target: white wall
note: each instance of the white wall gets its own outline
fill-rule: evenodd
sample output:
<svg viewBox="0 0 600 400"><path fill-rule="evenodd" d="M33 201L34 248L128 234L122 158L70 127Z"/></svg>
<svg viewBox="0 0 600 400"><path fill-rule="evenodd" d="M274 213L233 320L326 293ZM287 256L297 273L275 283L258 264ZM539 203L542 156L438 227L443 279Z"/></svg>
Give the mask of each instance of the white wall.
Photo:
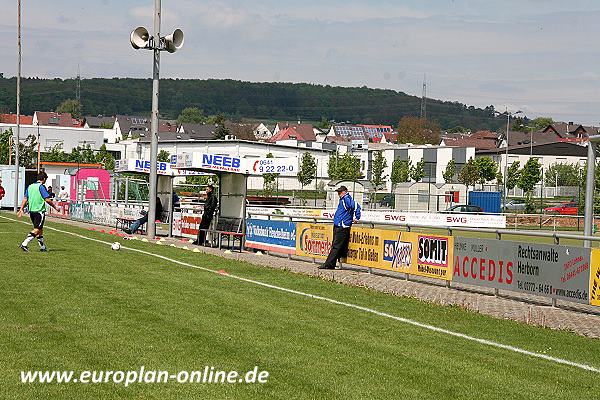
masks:
<svg viewBox="0 0 600 400"><path fill-rule="evenodd" d="M42 151L49 151L56 143L62 143L63 149L66 153L70 153L72 149L78 146L89 145L93 149L98 149L102 146L104 139L104 133L102 129L61 127L29 125L20 125L20 139L23 141L30 135L36 136L36 141L39 133L41 148ZM13 135L16 135L16 124L10 124L0 123L0 131L4 132L12 127Z"/></svg>

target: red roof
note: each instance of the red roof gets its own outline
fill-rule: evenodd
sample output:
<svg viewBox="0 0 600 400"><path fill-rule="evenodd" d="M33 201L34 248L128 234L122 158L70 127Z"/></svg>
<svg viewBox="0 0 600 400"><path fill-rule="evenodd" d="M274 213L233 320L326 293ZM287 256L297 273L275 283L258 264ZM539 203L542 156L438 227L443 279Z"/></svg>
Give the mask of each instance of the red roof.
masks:
<svg viewBox="0 0 600 400"><path fill-rule="evenodd" d="M279 132L268 140L271 142L276 142L282 140L288 140L293 139L301 141L316 141L316 136L313 130L312 125L308 124L291 124L285 125L281 124Z"/></svg>
<svg viewBox="0 0 600 400"><path fill-rule="evenodd" d="M491 139L495 140L498 138L498 134L488 130L481 130L483 131L478 131L473 134L470 136L471 138L482 139Z"/></svg>
<svg viewBox="0 0 600 400"><path fill-rule="evenodd" d="M384 135L386 139L387 143L397 143L397 133L391 132L385 132Z"/></svg>
<svg viewBox="0 0 600 400"><path fill-rule="evenodd" d="M487 150L496 149L497 147L497 140L468 137L456 138L449 137L445 137L443 140L444 144L449 147L475 147L475 149Z"/></svg>
<svg viewBox="0 0 600 400"><path fill-rule="evenodd" d="M49 126L74 127L83 127L85 123L83 120L79 120L72 117L73 116L69 113L41 112L37 111L36 113L38 125Z"/></svg>
<svg viewBox="0 0 600 400"><path fill-rule="evenodd" d="M0 122L3 123L12 124L16 124L16 120L17 118L16 114L0 114ZM27 125L32 125L33 123L33 116L20 115L20 124Z"/></svg>

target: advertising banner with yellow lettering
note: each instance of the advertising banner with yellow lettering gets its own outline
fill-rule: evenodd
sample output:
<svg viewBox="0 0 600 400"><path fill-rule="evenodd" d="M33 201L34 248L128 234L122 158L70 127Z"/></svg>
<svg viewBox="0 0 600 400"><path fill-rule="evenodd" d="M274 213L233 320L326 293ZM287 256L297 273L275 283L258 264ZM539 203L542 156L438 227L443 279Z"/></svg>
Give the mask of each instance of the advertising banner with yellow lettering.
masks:
<svg viewBox="0 0 600 400"><path fill-rule="evenodd" d="M394 230L352 227L348 250L348 255L345 262L349 264L446 280L450 280L452 276L453 245L452 237L440 235ZM319 258L326 258L330 251L333 238L333 226L325 224L298 223L297 228L296 254L300 256Z"/></svg>
<svg viewBox="0 0 600 400"><path fill-rule="evenodd" d="M600 249L593 249L592 252L591 270L590 281L590 304L594 306L600 306Z"/></svg>

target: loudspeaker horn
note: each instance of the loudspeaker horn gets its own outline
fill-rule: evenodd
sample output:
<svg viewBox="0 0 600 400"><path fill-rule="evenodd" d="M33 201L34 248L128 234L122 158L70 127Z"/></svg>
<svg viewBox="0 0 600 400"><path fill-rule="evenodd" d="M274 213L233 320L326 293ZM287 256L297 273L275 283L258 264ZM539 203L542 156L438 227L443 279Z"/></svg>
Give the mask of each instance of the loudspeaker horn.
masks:
<svg viewBox="0 0 600 400"><path fill-rule="evenodd" d="M130 39L131 44L135 49L146 48L149 46L149 37L150 39L149 33L147 29L143 27L139 27L131 32Z"/></svg>
<svg viewBox="0 0 600 400"><path fill-rule="evenodd" d="M184 40L184 32L180 29L176 29L172 34L168 35L164 38L166 50L170 53L173 53L178 50L183 46Z"/></svg>

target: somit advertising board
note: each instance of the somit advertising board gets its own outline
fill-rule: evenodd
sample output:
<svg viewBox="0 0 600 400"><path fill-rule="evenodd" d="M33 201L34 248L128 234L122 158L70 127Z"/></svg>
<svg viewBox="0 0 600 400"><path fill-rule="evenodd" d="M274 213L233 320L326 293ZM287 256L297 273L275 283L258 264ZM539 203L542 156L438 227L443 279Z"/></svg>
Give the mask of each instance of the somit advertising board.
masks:
<svg viewBox="0 0 600 400"><path fill-rule="evenodd" d="M587 304L589 303L590 261L590 249L568 246L517 242L461 237L454 237L454 264L452 281L456 282L501 289Z"/></svg>

